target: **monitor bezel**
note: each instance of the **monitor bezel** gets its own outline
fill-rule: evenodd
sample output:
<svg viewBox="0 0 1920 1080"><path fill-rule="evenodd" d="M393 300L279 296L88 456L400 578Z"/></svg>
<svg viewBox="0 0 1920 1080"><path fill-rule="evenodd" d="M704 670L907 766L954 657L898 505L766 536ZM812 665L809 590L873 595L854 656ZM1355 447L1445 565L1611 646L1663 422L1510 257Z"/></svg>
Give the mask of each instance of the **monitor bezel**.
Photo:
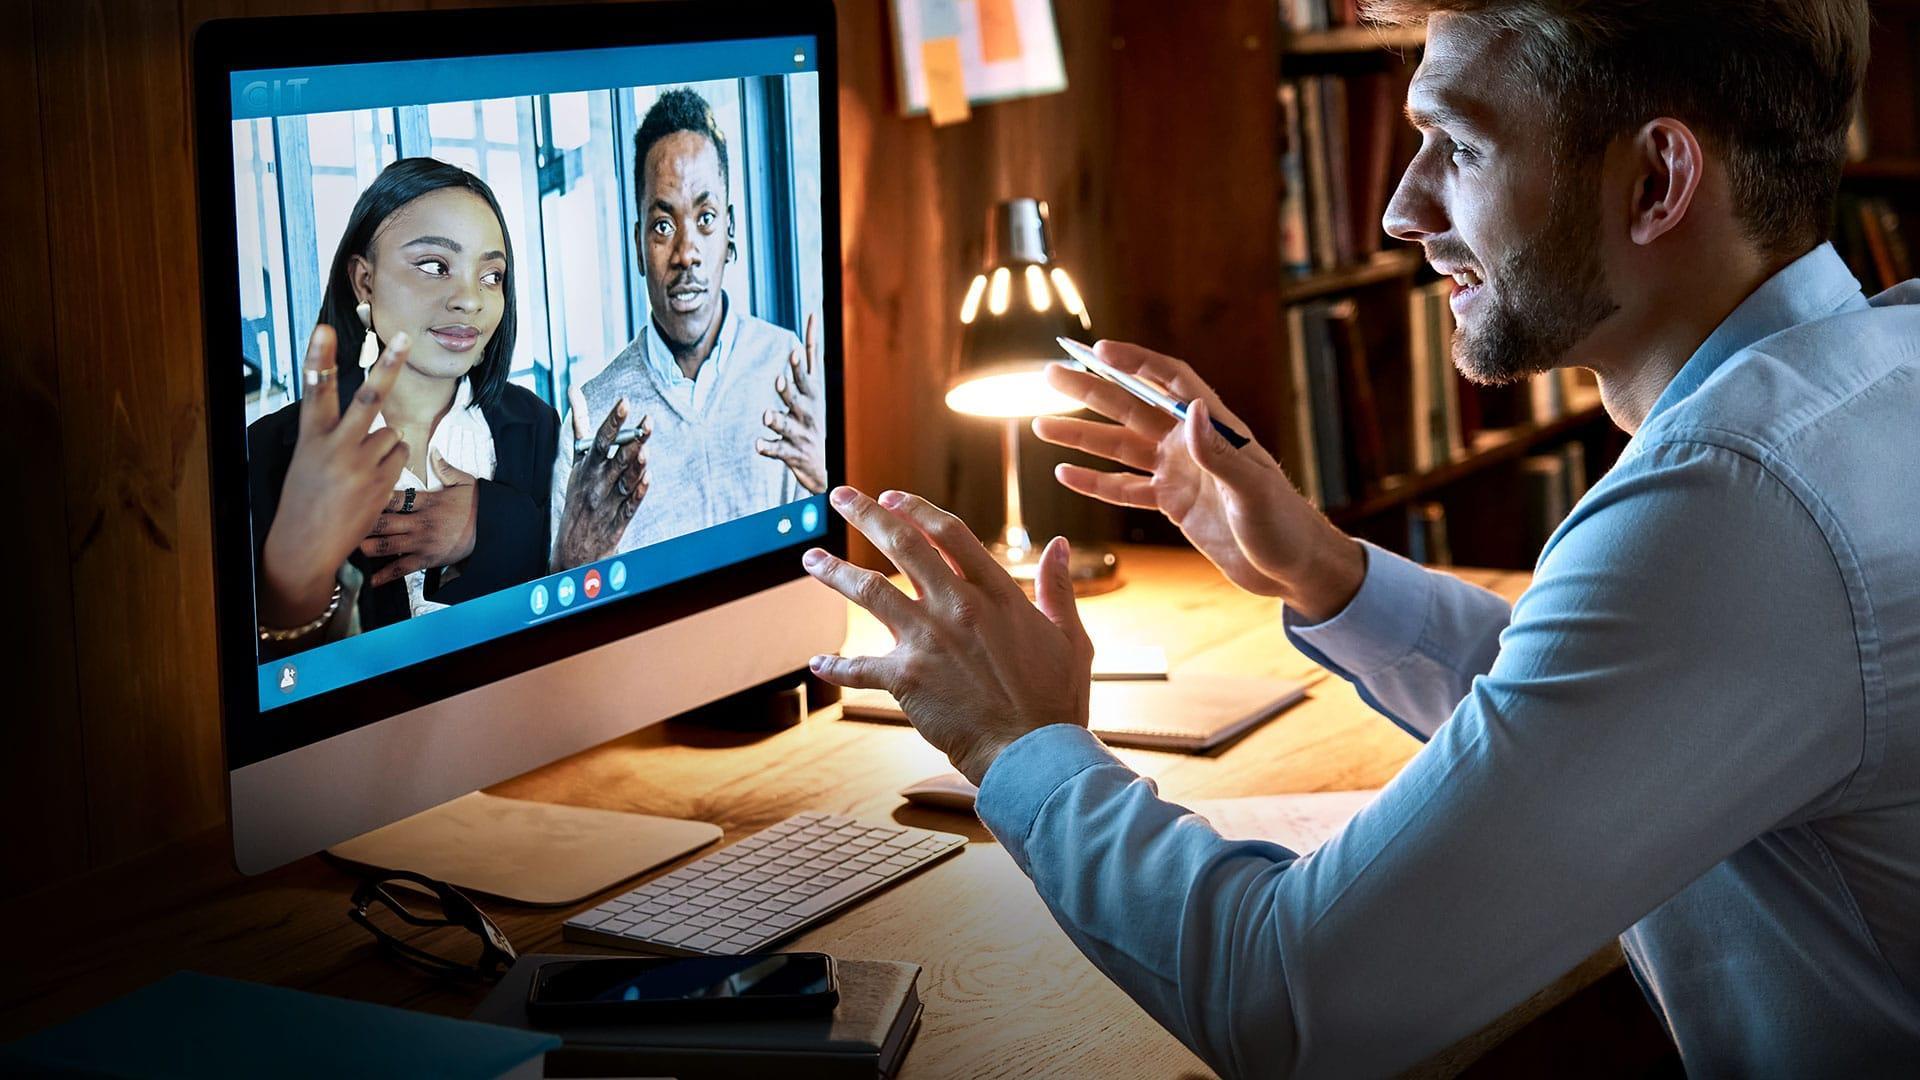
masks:
<svg viewBox="0 0 1920 1080"><path fill-rule="evenodd" d="M239 311L230 75L233 71L795 36L815 38L820 110L822 281L822 364L826 381L828 483L841 483L845 473L837 43L832 0L653 0L643 3L278 17L209 21L195 30L192 61L206 405L204 412L210 496L222 746L228 772L514 676L805 576L797 556L811 545L845 556L846 524L835 513L824 514L825 533L705 574L423 661L263 712L259 700L254 558L245 422L233 422L226 405L245 400L241 365L216 356L217 327L238 325Z"/></svg>

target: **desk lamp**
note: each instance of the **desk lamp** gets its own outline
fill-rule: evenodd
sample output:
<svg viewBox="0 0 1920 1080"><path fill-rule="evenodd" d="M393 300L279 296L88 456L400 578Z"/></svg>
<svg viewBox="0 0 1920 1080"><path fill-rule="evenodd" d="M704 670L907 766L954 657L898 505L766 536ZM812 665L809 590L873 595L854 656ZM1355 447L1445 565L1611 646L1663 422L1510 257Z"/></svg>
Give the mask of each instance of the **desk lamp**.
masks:
<svg viewBox="0 0 1920 1080"><path fill-rule="evenodd" d="M1031 592L1039 555L1024 524L1020 498L1019 449L1021 426L1030 417L1079 411L1081 403L1048 387L1044 374L1047 365L1063 358L1054 338L1064 336L1092 344L1091 323L1079 293L1065 269L1054 264L1047 238L1047 204L1028 197L1001 202L989 211L986 266L972 281L961 306L962 340L944 401L954 412L1002 420L1006 518L998 540L989 545L996 558L1022 586ZM1118 587L1116 555L1101 546L1072 543L1071 573L1076 594L1089 595Z"/></svg>

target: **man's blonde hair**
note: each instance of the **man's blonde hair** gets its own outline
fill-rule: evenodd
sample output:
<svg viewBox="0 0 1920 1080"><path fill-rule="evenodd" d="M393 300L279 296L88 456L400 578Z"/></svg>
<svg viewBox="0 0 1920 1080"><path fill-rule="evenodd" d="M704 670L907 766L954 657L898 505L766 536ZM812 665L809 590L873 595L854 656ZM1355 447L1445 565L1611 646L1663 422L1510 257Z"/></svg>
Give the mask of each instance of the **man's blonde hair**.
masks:
<svg viewBox="0 0 1920 1080"><path fill-rule="evenodd" d="M1419 25L1438 14L1459 14L1513 36L1521 64L1537 82L1554 118L1561 153L1587 160L1649 120L1668 115L1685 122L1706 145L1724 155L1737 216L1756 248L1776 257L1795 256L1827 238L1845 153L1846 133L1867 63L1869 19L1866 0L1361 0L1364 18L1383 25Z"/></svg>

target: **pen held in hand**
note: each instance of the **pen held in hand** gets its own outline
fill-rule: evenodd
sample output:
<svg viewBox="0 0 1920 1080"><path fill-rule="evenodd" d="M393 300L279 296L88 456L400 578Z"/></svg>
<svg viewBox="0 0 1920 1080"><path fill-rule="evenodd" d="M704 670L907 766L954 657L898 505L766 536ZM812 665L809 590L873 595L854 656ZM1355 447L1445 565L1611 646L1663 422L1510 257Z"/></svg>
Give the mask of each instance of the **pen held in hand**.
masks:
<svg viewBox="0 0 1920 1080"><path fill-rule="evenodd" d="M1064 337L1056 337L1056 341L1073 361L1084 370L1125 390L1130 394L1182 423L1187 419L1188 403L1180 401L1138 378L1121 371L1098 359L1094 351L1081 343ZM1211 426L1235 449L1243 448L1251 441L1249 437L1233 429L1216 418L1210 418Z"/></svg>
<svg viewBox="0 0 1920 1080"><path fill-rule="evenodd" d="M638 427L620 429L611 441L610 448L622 447L633 442L641 436L641 432ZM574 442L574 454L583 455L592 450L596 442L596 437L577 438Z"/></svg>

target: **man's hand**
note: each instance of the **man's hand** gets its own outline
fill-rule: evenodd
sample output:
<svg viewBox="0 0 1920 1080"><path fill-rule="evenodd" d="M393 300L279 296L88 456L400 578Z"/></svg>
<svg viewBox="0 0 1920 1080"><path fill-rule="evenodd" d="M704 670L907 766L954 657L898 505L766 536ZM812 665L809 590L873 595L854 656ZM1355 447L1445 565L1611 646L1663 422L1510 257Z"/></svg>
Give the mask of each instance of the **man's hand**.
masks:
<svg viewBox="0 0 1920 1080"><path fill-rule="evenodd" d="M368 585L376 588L418 570L455 565L471 555L475 547L478 503L476 477L450 465L434 450L429 462L444 486L438 491L416 491L411 512L401 513L406 493L395 492L358 548L368 557L388 557L394 559L371 577Z"/></svg>
<svg viewBox="0 0 1920 1080"><path fill-rule="evenodd" d="M762 421L777 437L755 441L755 449L760 455L783 461L806 490L814 494L824 491L827 485L822 378L819 368L815 340L815 317L810 315L806 320L804 358L798 349L789 354L789 371L776 378L774 388L784 407L784 411L766 410Z"/></svg>
<svg viewBox="0 0 1920 1080"><path fill-rule="evenodd" d="M852 488L839 487L830 500L835 509L879 548L912 582L919 598L910 599L884 576L811 548L802 558L807 571L875 615L894 635L896 648L880 657L816 656L810 666L818 677L840 686L884 689L895 697L916 729L976 785L1003 748L1027 733L1056 723L1087 726L1093 646L1079 619L1068 574L1068 543L1058 536L1043 550L1035 583L1037 608L960 520L914 495L884 491L878 503Z"/></svg>
<svg viewBox="0 0 1920 1080"><path fill-rule="evenodd" d="M279 504L262 549L260 619L264 626L299 627L326 609L338 570L378 516L406 462L409 450L390 426L368 432L409 353L408 335L396 332L343 413L338 406L335 334L323 323L312 334L302 373L307 382L300 404L297 443L281 487Z"/></svg>
<svg viewBox="0 0 1920 1080"><path fill-rule="evenodd" d="M612 555L650 486L645 446L651 431L649 419L642 417L635 439L623 447L614 442L630 410L624 397L618 399L596 432L589 429L586 400L576 387L568 395L576 440L593 437L593 445L577 459L571 471L553 559L557 568L571 568Z"/></svg>
<svg viewBox="0 0 1920 1080"><path fill-rule="evenodd" d="M1235 584L1255 594L1279 597L1304 616L1316 621L1336 615L1358 590L1365 575L1364 555L1358 544L1336 529L1299 494L1274 458L1256 442L1236 450L1210 426L1211 416L1243 431L1250 430L1184 362L1130 344L1102 341L1095 348L1102 361L1156 383L1192 405L1184 425L1094 375L1058 363L1047 370L1050 385L1118 423L1063 417L1036 417L1032 430L1044 441L1092 453L1139 472L1105 472L1070 464L1056 466L1056 478L1069 489L1117 505L1159 510Z"/></svg>

